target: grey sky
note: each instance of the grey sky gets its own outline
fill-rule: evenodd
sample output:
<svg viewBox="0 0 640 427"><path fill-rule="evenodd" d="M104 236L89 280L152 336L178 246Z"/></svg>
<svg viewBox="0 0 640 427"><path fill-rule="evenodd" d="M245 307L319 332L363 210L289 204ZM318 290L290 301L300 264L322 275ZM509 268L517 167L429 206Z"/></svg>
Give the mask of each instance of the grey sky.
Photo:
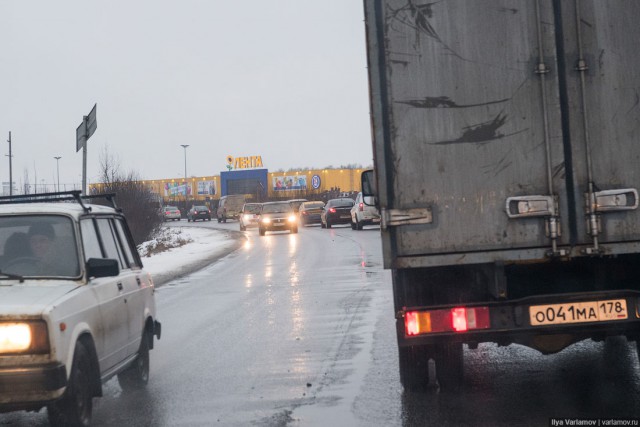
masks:
<svg viewBox="0 0 640 427"><path fill-rule="evenodd" d="M12 131L13 179L20 185L27 170L30 182L55 182L56 156L60 156L60 182L81 183L82 153L75 150L75 129L96 102L98 128L88 145L88 182L98 179L100 158L105 146L119 159L125 171L137 169L142 179L181 177L184 173L184 151L180 144L187 144L187 172L189 176L214 175L225 169L226 156L261 156L265 167L271 170L356 163L365 166L372 164L368 109L366 63L362 2L358 0L172 0L108 0L96 1L0 0L0 134L3 155L8 155L8 131ZM9 181L8 157L2 156L1 181Z"/></svg>

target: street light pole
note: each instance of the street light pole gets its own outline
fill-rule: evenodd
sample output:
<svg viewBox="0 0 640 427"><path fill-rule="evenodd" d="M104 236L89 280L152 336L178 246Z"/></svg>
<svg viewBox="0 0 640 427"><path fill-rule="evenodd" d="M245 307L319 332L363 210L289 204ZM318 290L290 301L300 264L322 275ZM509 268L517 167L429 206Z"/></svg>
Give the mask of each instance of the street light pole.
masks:
<svg viewBox="0 0 640 427"><path fill-rule="evenodd" d="M181 144L184 150L184 169L185 189L185 201L187 198L187 170L186 151L187 147L189 147L189 145L185 144Z"/></svg>
<svg viewBox="0 0 640 427"><path fill-rule="evenodd" d="M9 138L7 142L9 143L9 155L8 153L9 161L9 195L11 196L13 195L13 191L12 170L12 158L11 135L11 131L9 131Z"/></svg>
<svg viewBox="0 0 640 427"><path fill-rule="evenodd" d="M62 156L54 156L57 162L57 192L60 192L60 187L59 170L59 161L61 157Z"/></svg>

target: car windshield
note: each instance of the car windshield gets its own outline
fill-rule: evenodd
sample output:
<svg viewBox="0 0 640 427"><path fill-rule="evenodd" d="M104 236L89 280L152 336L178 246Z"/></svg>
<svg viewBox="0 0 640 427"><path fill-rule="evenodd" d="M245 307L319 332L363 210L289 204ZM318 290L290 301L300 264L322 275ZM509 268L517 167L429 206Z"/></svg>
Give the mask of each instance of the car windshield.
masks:
<svg viewBox="0 0 640 427"><path fill-rule="evenodd" d="M323 202L312 202L308 203L304 203L301 207L301 208L306 209L314 209L321 208L325 205L324 204Z"/></svg>
<svg viewBox="0 0 640 427"><path fill-rule="evenodd" d="M204 206L194 206L194 208L192 209L201 211L204 210L208 210L208 208Z"/></svg>
<svg viewBox="0 0 640 427"><path fill-rule="evenodd" d="M267 204L263 205L261 213L283 213L292 211L292 206L288 203L279 203L277 204Z"/></svg>
<svg viewBox="0 0 640 427"><path fill-rule="evenodd" d="M253 213L255 214L260 213L261 209L261 205L257 204L253 204L255 205L245 205L244 208L244 212L247 213Z"/></svg>
<svg viewBox="0 0 640 427"><path fill-rule="evenodd" d="M331 207L349 207L353 206L354 202L354 201L349 199L345 199L343 200L335 200L331 202Z"/></svg>
<svg viewBox="0 0 640 427"><path fill-rule="evenodd" d="M70 218L59 215L31 215L17 216L16 215L0 217L0 248L2 252L0 259L0 279L10 275L48 277L77 277L80 273L76 240L73 224Z"/></svg>
<svg viewBox="0 0 640 427"><path fill-rule="evenodd" d="M178 211L178 208L176 207L166 207L165 210L168 211Z"/></svg>

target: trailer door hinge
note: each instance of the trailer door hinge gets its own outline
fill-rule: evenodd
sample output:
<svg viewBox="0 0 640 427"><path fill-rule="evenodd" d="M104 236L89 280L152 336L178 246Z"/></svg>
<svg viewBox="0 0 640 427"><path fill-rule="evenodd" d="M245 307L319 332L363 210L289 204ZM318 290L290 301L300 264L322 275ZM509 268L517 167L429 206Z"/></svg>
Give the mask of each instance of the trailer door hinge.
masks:
<svg viewBox="0 0 640 427"><path fill-rule="evenodd" d="M635 210L638 206L638 193L636 189L632 188L628 188L626 189L618 189L598 191L594 193L594 198L595 204L593 207L593 212L603 212L627 210ZM585 197L588 204L588 193Z"/></svg>
<svg viewBox="0 0 640 427"><path fill-rule="evenodd" d="M381 216L382 222L381 226L384 230L388 227L394 226L416 224L429 224L433 222L432 207L427 207L425 208L401 209L381 209Z"/></svg>

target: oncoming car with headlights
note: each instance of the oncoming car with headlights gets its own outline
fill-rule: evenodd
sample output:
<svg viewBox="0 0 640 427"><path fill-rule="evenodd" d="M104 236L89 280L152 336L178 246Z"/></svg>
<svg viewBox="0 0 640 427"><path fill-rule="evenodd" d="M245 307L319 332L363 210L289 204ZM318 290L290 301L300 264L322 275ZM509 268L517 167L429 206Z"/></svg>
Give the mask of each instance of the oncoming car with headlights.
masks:
<svg viewBox="0 0 640 427"><path fill-rule="evenodd" d="M240 213L239 220L239 225L240 231L244 231L250 227L258 227L258 219L262 204L260 203L245 203Z"/></svg>
<svg viewBox="0 0 640 427"><path fill-rule="evenodd" d="M115 206L112 195L103 195L112 202L113 207L89 204L85 200L101 196L82 197L79 191L38 195L0 197L0 394L0 412L48 408L49 423L54 426L85 426L91 423L93 397L102 396L102 384L115 375L124 391L142 389L149 380L149 352L154 346L154 336L160 338L161 327L156 318L153 280L143 267L124 216ZM62 200L74 200L78 203L58 203Z"/></svg>
<svg viewBox="0 0 640 427"><path fill-rule="evenodd" d="M285 201L286 202L263 202L258 221L259 233L261 236L265 236L266 231L290 231L290 233L298 233L297 218L293 208L290 203Z"/></svg>

